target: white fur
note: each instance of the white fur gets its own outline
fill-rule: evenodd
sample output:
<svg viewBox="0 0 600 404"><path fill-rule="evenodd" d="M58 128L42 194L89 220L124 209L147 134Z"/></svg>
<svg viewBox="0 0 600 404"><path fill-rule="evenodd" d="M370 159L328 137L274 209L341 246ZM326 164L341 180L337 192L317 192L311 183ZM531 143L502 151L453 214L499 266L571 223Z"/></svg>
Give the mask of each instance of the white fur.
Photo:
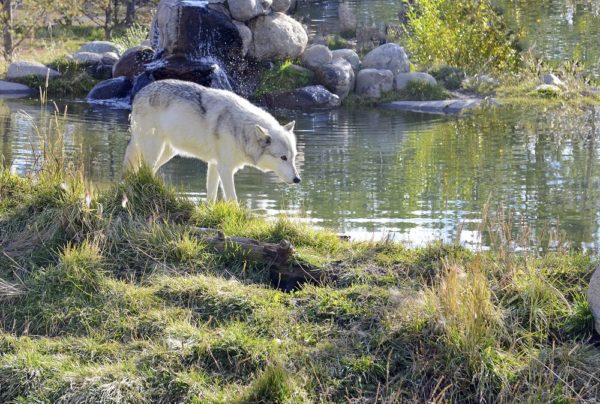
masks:
<svg viewBox="0 0 600 404"><path fill-rule="evenodd" d="M283 127L267 112L255 106L246 100L228 91L206 88L193 83L174 80L165 80L150 84L137 94L133 103L131 118L131 139L126 151L125 166L135 170L145 161L154 172L176 155L198 158L208 163L207 186L207 199L212 202L216 200L219 184L226 200L237 201L233 175L242 167L250 165L265 171L273 171L286 183L300 182L295 163L297 153L293 122Z"/></svg>

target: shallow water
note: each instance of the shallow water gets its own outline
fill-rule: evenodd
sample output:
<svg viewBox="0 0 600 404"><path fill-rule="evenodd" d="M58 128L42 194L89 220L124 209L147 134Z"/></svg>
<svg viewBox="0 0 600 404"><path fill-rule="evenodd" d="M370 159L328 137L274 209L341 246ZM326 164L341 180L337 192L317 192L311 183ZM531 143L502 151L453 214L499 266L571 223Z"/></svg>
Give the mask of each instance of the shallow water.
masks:
<svg viewBox="0 0 600 404"><path fill-rule="evenodd" d="M506 14L509 25L515 32L519 32L522 39L522 46L526 49L533 48L536 53L554 61L574 59L584 62L588 70L596 76L600 78L600 1L596 0L496 0L492 3ZM355 12L360 26L372 26L383 29L386 24L397 24L399 21L397 16L403 0L346 0ZM309 27L312 34L331 34L339 31L337 16L337 1L318 0L300 2L297 13Z"/></svg>
<svg viewBox="0 0 600 404"><path fill-rule="evenodd" d="M260 214L271 215L282 213L362 239L389 237L416 245L438 240L461 243L471 247L487 246L492 242L482 223L486 214L495 218L498 208L513 209L510 215L514 234L524 230L541 248L556 248L558 240L595 251L600 243L600 161L597 138L600 113L586 110L525 111L514 108L501 108L458 119L381 110L340 110L308 114L296 113L278 116L283 123L295 118L300 154L298 164L304 180L298 187L282 184L272 175L248 168L237 174L236 183L240 201ZM95 185L100 187L120 179L122 160L127 141L127 111L72 102L58 106L62 110L68 105L68 114L64 125L66 149L71 156L82 155L85 170ZM36 155L40 156L44 137L35 135L34 123L43 136L52 114L36 105L14 100L0 104L0 151L16 172L24 173L31 169ZM205 197L205 164L195 160L176 158L161 169L161 174L185 195L201 200Z"/></svg>

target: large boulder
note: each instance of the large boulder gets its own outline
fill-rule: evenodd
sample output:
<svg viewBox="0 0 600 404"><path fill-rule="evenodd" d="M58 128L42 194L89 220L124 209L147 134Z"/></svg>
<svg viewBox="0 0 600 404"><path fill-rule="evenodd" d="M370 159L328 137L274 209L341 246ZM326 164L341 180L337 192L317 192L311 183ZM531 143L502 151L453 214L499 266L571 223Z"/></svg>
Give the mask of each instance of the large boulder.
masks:
<svg viewBox="0 0 600 404"><path fill-rule="evenodd" d="M374 49L365 56L362 63L362 67L366 69L381 69L390 70L395 75L402 73L408 73L410 70L410 62L403 48L397 44L391 43L387 43Z"/></svg>
<svg viewBox="0 0 600 404"><path fill-rule="evenodd" d="M138 46L129 49L124 52L123 56L119 59L117 63L113 65L112 72L114 78L124 76L133 81L135 77L142 73L145 69L144 64L151 62L154 56L154 52L151 48L143 46Z"/></svg>
<svg viewBox="0 0 600 404"><path fill-rule="evenodd" d="M304 51L308 42L308 37L306 32L301 24L292 18L282 13L276 12L269 15L257 17L251 21L249 25L253 35L253 39L248 55L260 61L292 59L296 58L301 55Z"/></svg>
<svg viewBox="0 0 600 404"><path fill-rule="evenodd" d="M20 97L33 96L36 92L31 88L23 84L10 82L6 81L0 81L0 96L11 96Z"/></svg>
<svg viewBox="0 0 600 404"><path fill-rule="evenodd" d="M80 64L85 65L95 65L101 62L102 58L102 54L98 53L90 52L78 52L72 55L73 60Z"/></svg>
<svg viewBox="0 0 600 404"><path fill-rule="evenodd" d="M126 77L119 77L112 79L106 80L99 83L90 91L87 98L91 101L98 101L114 99L120 99L129 98L132 88L132 82Z"/></svg>
<svg viewBox="0 0 600 404"><path fill-rule="evenodd" d="M265 97L265 101L268 107L273 108L280 108L297 110L298 109L304 110L325 109L329 109L338 107L342 104L340 97L330 92L324 87L320 85L315 85L301 88L290 91L280 93L268 94Z"/></svg>
<svg viewBox="0 0 600 404"><path fill-rule="evenodd" d="M600 333L600 269L598 267L592 276L587 294L588 303L593 316L595 320L595 327L597 332Z"/></svg>
<svg viewBox="0 0 600 404"><path fill-rule="evenodd" d="M354 50L350 49L339 49L337 50L333 50L332 53L333 60L340 59L344 59L350 63L355 73L359 71L361 64L360 59L358 55Z"/></svg>
<svg viewBox="0 0 600 404"><path fill-rule="evenodd" d="M198 0L161 0L155 15L150 36L152 46L156 51L155 60L146 67L156 80L171 78L192 81L202 85L230 89L236 91L240 88L236 79L243 67L244 44L238 28L228 15L210 9L205 2Z"/></svg>
<svg viewBox="0 0 600 404"><path fill-rule="evenodd" d="M100 80L112 78L113 66L118 62L119 58L114 52L108 52L103 54L88 52L78 52L71 56L73 60L84 66L87 72L93 77Z"/></svg>
<svg viewBox="0 0 600 404"><path fill-rule="evenodd" d="M333 57L332 52L327 46L319 44L308 46L304 52L301 59L303 65L310 69L315 70L323 65L331 62Z"/></svg>
<svg viewBox="0 0 600 404"><path fill-rule="evenodd" d="M94 41L85 44L80 47L79 52L86 52L102 54L109 52L113 52L120 55L121 50L118 45L111 42L105 41Z"/></svg>
<svg viewBox="0 0 600 404"><path fill-rule="evenodd" d="M421 81L426 82L432 85L436 85L437 83L436 79L428 73L418 72L413 72L409 73L401 73L396 75L394 79L394 88L399 91L403 90L407 87L410 82L415 81Z"/></svg>
<svg viewBox="0 0 600 404"><path fill-rule="evenodd" d="M391 91L394 85L394 75L390 70L382 69L363 69L358 74L356 78L356 86L355 90L357 95L365 96L371 98L380 98L382 94Z"/></svg>
<svg viewBox="0 0 600 404"><path fill-rule="evenodd" d="M354 71L351 64L344 59L337 59L331 63L323 65L316 70L316 77L317 81L342 99L346 98L355 85L355 78Z"/></svg>
<svg viewBox="0 0 600 404"><path fill-rule="evenodd" d="M269 13L272 2L272 0L228 0L229 10L233 19L244 22L261 15L265 15Z"/></svg>
<svg viewBox="0 0 600 404"><path fill-rule="evenodd" d="M290 8L292 4L292 0L273 0L271 7L272 10L276 12L287 12Z"/></svg>
<svg viewBox="0 0 600 404"><path fill-rule="evenodd" d="M40 63L34 62L21 61L17 61L10 64L6 77L10 80L24 77L33 76L40 77L44 78L48 76L48 77L52 78L60 76L60 73Z"/></svg>

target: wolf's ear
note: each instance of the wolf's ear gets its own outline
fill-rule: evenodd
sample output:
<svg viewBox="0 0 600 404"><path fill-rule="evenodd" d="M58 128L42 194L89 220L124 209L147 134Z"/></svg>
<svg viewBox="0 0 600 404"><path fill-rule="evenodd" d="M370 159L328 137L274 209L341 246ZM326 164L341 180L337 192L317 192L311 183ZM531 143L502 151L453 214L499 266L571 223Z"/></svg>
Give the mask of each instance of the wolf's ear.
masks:
<svg viewBox="0 0 600 404"><path fill-rule="evenodd" d="M284 126L283 127L284 129L290 132L293 132L295 127L295 121L292 121Z"/></svg>
<svg viewBox="0 0 600 404"><path fill-rule="evenodd" d="M268 130L264 128L259 125L255 125L255 130L257 138L260 144L269 145L271 144L271 137L268 132Z"/></svg>

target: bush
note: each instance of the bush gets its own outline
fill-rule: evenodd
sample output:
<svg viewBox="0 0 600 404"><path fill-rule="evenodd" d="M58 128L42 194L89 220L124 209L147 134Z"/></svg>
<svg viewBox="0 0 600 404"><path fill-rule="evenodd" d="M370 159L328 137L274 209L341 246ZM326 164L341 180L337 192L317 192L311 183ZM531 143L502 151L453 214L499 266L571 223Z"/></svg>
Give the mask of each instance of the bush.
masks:
<svg viewBox="0 0 600 404"><path fill-rule="evenodd" d="M517 69L520 59L519 51L516 45L516 38L509 32L503 19L493 8L489 0L476 1L468 0L415 0L408 14L406 46L411 53L414 61L428 66L444 64L461 68L471 74L486 71L513 71Z"/></svg>

